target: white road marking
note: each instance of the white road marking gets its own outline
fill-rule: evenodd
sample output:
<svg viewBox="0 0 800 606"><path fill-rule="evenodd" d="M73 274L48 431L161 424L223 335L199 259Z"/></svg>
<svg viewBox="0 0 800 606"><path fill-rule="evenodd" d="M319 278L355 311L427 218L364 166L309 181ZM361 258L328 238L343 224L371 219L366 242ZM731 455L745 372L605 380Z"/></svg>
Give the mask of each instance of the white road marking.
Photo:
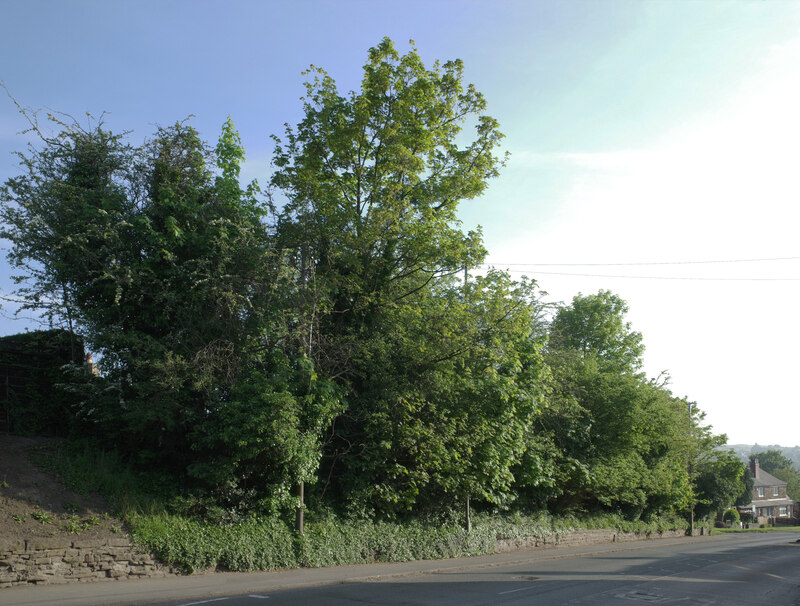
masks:
<svg viewBox="0 0 800 606"><path fill-rule="evenodd" d="M498 595L503 595L531 589L534 587L530 586L527 586L529 587L524 587L512 590L508 590L503 592L498 593Z"/></svg>

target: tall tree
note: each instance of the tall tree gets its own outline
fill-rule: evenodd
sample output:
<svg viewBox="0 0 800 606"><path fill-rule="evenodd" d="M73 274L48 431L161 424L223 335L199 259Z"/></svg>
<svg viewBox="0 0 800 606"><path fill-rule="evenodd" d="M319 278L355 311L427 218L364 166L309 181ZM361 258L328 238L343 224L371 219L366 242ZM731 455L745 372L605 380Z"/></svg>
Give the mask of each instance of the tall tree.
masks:
<svg viewBox="0 0 800 606"><path fill-rule="evenodd" d="M326 450L326 491L336 491L344 498L386 511L403 511L428 497L435 486L444 494L451 485L441 477L449 443L456 442L478 413L466 414L467 407L481 403L478 385L459 385L457 368L466 373L491 365L474 352L487 350L480 340L507 330L521 314L500 315L488 325L486 316L469 307L467 291L476 292L481 288L460 284L461 273L475 267L485 256L479 232L463 234L456 213L459 202L480 195L503 161L494 152L502 136L495 120L484 114L485 100L472 86L462 84L463 64L457 60L425 67L415 49L401 56L389 39L370 49L360 90L340 95L333 80L319 68L309 70L303 120L278 143L274 163L277 168L272 184L288 198L278 223L279 245L289 253L306 296L297 316L308 318L306 351L321 374L335 379L345 389L347 409L336 421L333 439ZM460 147L464 124L475 126L475 140ZM506 296L484 283L497 305ZM483 484L491 493L494 480Z"/></svg>
<svg viewBox="0 0 800 606"><path fill-rule="evenodd" d="M119 244L116 233L130 211L126 187L132 162L132 150L121 137L104 130L101 122L87 129L51 118L61 130L56 136L45 136L36 117L22 110L41 142L39 148L31 144L28 154L18 153L24 172L19 176L8 179L0 191L1 236L12 242L7 256L16 273L17 293L24 302L22 308L38 311L52 325L66 325L73 331L85 320L79 297L95 298L103 288L103 271L97 267L97 259L114 255Z"/></svg>
<svg viewBox="0 0 800 606"><path fill-rule="evenodd" d="M595 295L585 295L579 294L574 297L571 305L560 309L554 318L551 331L551 339L556 349L577 351L582 356L594 356L600 368L614 371L637 371L641 368L644 349L641 334L633 330L624 317L628 310L627 303L618 296L606 290L601 290Z"/></svg>
<svg viewBox="0 0 800 606"><path fill-rule="evenodd" d="M559 508L602 508L620 511L632 518L673 511L688 505L692 497L688 465L692 424L687 415L687 404L671 395L663 386L648 380L640 373L642 348L640 334L632 330L625 318L627 304L609 291L601 291L596 295L576 295L571 305L558 310L553 321L546 359L551 369L548 405L537 418L539 451L533 450L529 456L536 468L551 473L540 478L535 475L523 478L535 486L523 487L523 493ZM532 455L538 452L543 453L537 460Z"/></svg>

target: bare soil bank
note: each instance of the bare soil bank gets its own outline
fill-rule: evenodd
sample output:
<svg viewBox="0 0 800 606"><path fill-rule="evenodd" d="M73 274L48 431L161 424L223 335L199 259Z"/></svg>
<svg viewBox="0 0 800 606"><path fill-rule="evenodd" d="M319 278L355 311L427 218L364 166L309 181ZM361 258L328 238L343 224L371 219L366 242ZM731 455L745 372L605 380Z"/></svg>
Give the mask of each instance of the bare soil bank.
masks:
<svg viewBox="0 0 800 606"><path fill-rule="evenodd" d="M122 521L112 515L104 499L98 494L80 495L67 488L57 476L40 468L31 461L32 450L45 446L51 439L47 438L0 435L0 541L53 537L76 537L101 540L125 537Z"/></svg>

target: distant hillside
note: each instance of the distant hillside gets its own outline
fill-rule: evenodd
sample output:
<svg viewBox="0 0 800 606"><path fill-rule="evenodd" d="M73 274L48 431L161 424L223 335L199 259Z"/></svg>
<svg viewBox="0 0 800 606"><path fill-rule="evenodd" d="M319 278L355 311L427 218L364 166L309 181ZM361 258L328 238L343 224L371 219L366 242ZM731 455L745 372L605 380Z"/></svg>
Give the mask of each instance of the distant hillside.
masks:
<svg viewBox="0 0 800 606"><path fill-rule="evenodd" d="M770 450L778 450L786 457L792 461L795 469L800 470L800 446L786 447L775 445L748 445L739 444L735 445L728 445L724 448L733 450L742 460L749 461L749 455L754 453L763 452Z"/></svg>

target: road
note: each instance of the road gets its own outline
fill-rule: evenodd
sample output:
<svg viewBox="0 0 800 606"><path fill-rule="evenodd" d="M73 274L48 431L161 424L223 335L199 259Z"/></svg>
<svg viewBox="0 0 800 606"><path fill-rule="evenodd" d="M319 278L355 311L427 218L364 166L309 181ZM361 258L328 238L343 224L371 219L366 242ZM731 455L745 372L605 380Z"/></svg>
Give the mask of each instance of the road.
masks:
<svg viewBox="0 0 800 606"><path fill-rule="evenodd" d="M750 534L720 541L662 546L653 543L643 550L639 544L632 549L585 556L558 557L546 560L524 560L500 566L484 566L397 579L354 582L331 586L245 595L207 603L213 606L254 606L267 600L270 605L305 605L350 606L357 604L472 606L492 604L513 605L631 605L636 603L729 606L767 604L772 606L800 604L800 544L796 543L797 535L780 534Z"/></svg>
<svg viewBox="0 0 800 606"><path fill-rule="evenodd" d="M122 604L201 606L315 605L346 606L361 604L471 606L494 604L507 605L613 605L658 604L740 606L800 606L800 533L781 531L768 533L674 539L532 551L432 562L417 562L256 573L227 573L166 579L38 587L0 590L0 605L32 606Z"/></svg>

